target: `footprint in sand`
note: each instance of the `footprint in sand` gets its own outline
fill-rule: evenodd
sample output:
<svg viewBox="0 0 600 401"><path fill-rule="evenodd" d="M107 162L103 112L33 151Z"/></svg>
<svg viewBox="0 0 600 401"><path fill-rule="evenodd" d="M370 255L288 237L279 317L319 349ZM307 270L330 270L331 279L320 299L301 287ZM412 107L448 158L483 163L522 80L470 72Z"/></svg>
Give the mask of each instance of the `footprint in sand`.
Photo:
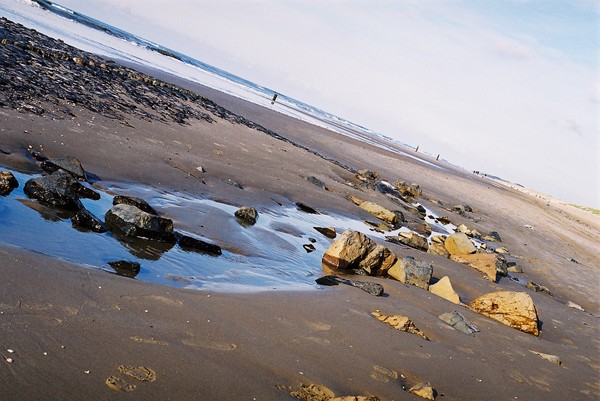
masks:
<svg viewBox="0 0 600 401"><path fill-rule="evenodd" d="M128 377L141 382L152 382L156 380L157 376L155 371L149 368L142 366L137 366L120 365L117 369L118 372ZM132 392L136 387L136 385L129 383L116 375L112 375L106 379L105 383L111 390L122 392Z"/></svg>

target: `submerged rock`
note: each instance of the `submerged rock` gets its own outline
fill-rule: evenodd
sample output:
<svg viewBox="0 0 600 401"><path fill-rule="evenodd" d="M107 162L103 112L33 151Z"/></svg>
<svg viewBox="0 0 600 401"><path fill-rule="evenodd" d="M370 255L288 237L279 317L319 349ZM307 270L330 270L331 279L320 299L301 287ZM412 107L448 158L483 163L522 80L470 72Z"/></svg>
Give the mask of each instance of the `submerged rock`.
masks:
<svg viewBox="0 0 600 401"><path fill-rule="evenodd" d="M433 271L433 267L431 263L419 260L415 260L413 257L407 256L403 258L398 258L395 264L387 272L388 276L393 278L401 282L419 287L428 290Z"/></svg>
<svg viewBox="0 0 600 401"><path fill-rule="evenodd" d="M254 225L258 218L258 213L256 209L251 207L242 206L234 213L235 217L239 219L243 224Z"/></svg>
<svg viewBox="0 0 600 401"><path fill-rule="evenodd" d="M143 211L154 215L158 215L158 212L144 200L140 198L136 197L120 195L118 195L113 198L113 205L123 204L130 205L134 206Z"/></svg>
<svg viewBox="0 0 600 401"><path fill-rule="evenodd" d="M447 312L437 317L454 328L466 334L472 334L480 331L472 322L467 319L460 313L456 311L451 312Z"/></svg>
<svg viewBox="0 0 600 401"><path fill-rule="evenodd" d="M65 156L67 157L51 158L47 159L41 162L40 166L41 166L43 170L49 173L52 173L58 170L62 170L70 174L75 178L82 180L86 180L86 175L81 163L77 158L69 156Z"/></svg>
<svg viewBox="0 0 600 401"><path fill-rule="evenodd" d="M453 234L446 238L444 245L447 251L452 255L458 255L471 254L476 252L477 250L470 239L463 233L458 232Z"/></svg>
<svg viewBox="0 0 600 401"><path fill-rule="evenodd" d="M100 195L96 192L84 186L70 175L62 172L56 172L50 175L34 178L27 181L24 188L24 193L30 197L48 205L61 208L67 210L75 211L79 210L83 207L81 203L80 198L100 199Z"/></svg>
<svg viewBox="0 0 600 401"><path fill-rule="evenodd" d="M416 327L412 321L408 317L400 315L385 315L381 314L379 310L371 313L374 317L380 321L385 323L400 331L418 335L422 337L426 340L430 340L421 330Z"/></svg>
<svg viewBox="0 0 600 401"><path fill-rule="evenodd" d="M214 255L222 255L222 249L217 245L206 242L189 236L177 233L176 235L178 244L182 249L186 250L190 250L197 251Z"/></svg>
<svg viewBox="0 0 600 401"><path fill-rule="evenodd" d="M454 290L448 276L445 276L438 281L438 282L434 284L429 286L428 290L432 293L447 300L456 304L460 304L460 298L458 294Z"/></svg>
<svg viewBox="0 0 600 401"><path fill-rule="evenodd" d="M175 243L176 239L173 233L173 224L172 220L158 216L143 211L134 206L125 204L117 204L107 211L105 218L106 224L110 227L129 237L135 237L170 243Z"/></svg>
<svg viewBox="0 0 600 401"><path fill-rule="evenodd" d="M116 274L123 276L132 278L136 276L140 271L141 267L140 263L122 260L117 261L112 261L107 263L115 270Z"/></svg>
<svg viewBox="0 0 600 401"><path fill-rule="evenodd" d="M471 302L468 307L474 311L498 321L506 325L536 336L539 335L537 311L530 296L526 293L507 291L500 291L481 296Z"/></svg>
<svg viewBox="0 0 600 401"><path fill-rule="evenodd" d="M101 220L99 219L86 209L82 207L71 219L72 225L74 226L86 228L92 231L100 233L106 232L106 228Z"/></svg>
<svg viewBox="0 0 600 401"><path fill-rule="evenodd" d="M0 195L3 196L8 195L14 189L18 187L19 185L18 181L11 172L7 171L0 171Z"/></svg>
<svg viewBox="0 0 600 401"><path fill-rule="evenodd" d="M451 260L463 264L467 265L483 273L485 278L496 283L498 267L502 264L496 255L492 254L478 253L473 254L451 255Z"/></svg>

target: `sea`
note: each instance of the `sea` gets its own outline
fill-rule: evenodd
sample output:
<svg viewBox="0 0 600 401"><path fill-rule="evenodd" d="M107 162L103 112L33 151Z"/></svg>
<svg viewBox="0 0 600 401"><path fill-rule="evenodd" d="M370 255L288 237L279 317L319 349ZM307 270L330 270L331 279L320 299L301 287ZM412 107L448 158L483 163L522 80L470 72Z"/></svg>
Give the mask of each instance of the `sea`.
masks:
<svg viewBox="0 0 600 401"><path fill-rule="evenodd" d="M288 96L275 90L258 84L161 45L62 6L54 2L43 0L0 0L0 17L4 17L82 50L115 60L139 65L162 71L217 90L259 105L273 109L281 113L333 131L361 141L413 159L436 169L446 169L439 163L433 163L433 155L415 152L415 147L384 135ZM272 98L277 92L277 101L272 103Z"/></svg>

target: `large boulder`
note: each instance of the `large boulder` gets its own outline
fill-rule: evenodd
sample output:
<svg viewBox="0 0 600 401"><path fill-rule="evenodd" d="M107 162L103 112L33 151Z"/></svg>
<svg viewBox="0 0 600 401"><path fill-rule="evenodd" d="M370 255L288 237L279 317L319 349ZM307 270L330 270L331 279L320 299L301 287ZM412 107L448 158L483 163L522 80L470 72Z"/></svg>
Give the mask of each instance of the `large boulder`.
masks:
<svg viewBox="0 0 600 401"><path fill-rule="evenodd" d="M445 241L444 245L447 251L452 255L458 255L471 254L476 252L477 250L470 239L463 233L458 232L449 236Z"/></svg>
<svg viewBox="0 0 600 401"><path fill-rule="evenodd" d="M415 260L413 257L407 256L396 261L396 262L387 272L388 276L393 278L403 283L413 285L428 290L433 271L433 267L431 263L419 260Z"/></svg>
<svg viewBox="0 0 600 401"><path fill-rule="evenodd" d="M473 254L451 255L451 260L463 264L467 265L483 273L485 278L493 282L496 282L497 276L497 270L502 264L496 255L484 253L477 253Z"/></svg>
<svg viewBox="0 0 600 401"><path fill-rule="evenodd" d="M460 299L458 294L454 290L448 276L444 276L444 277L434 284L429 286L428 290L434 294L439 296L447 300L456 304L460 304Z"/></svg>
<svg viewBox="0 0 600 401"><path fill-rule="evenodd" d="M422 251L427 251L429 247L428 243L426 238L412 231L406 232L401 232L396 236L386 236L386 240L390 242L402 244Z"/></svg>
<svg viewBox="0 0 600 401"><path fill-rule="evenodd" d="M10 194L11 191L19 186L19 184L17 180L11 172L7 171L0 171L0 195L3 196Z"/></svg>
<svg viewBox="0 0 600 401"><path fill-rule="evenodd" d="M357 231L353 231L347 230L337 238L323 256L322 262L325 267L334 270L339 270L362 269L370 275L384 275L396 260L395 254L381 245L376 243L364 234Z"/></svg>
<svg viewBox="0 0 600 401"><path fill-rule="evenodd" d="M162 242L175 243L176 239L173 233L173 222L169 219L145 212L134 206L125 204L117 204L107 211L105 217L105 221L107 225L128 237L135 237L148 239Z"/></svg>
<svg viewBox="0 0 600 401"><path fill-rule="evenodd" d="M506 325L536 336L539 336L537 311L530 296L527 293L507 291L501 291L483 295L472 301L468 306L471 310L496 320Z"/></svg>
<svg viewBox="0 0 600 401"><path fill-rule="evenodd" d="M79 198L89 198L97 200L101 197L98 193L84 186L70 175L63 172L56 172L50 175L33 178L27 181L24 187L24 193L30 197L36 199L42 203L67 210L75 211L79 210L83 207Z"/></svg>

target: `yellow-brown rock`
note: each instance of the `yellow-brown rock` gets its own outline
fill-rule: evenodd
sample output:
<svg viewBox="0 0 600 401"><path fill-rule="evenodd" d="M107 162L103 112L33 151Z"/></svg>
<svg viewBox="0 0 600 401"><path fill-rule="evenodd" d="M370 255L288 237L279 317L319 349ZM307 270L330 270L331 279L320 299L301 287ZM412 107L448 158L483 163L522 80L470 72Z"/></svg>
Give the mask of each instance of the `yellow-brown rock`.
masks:
<svg viewBox="0 0 600 401"><path fill-rule="evenodd" d="M471 254L476 252L476 248L466 234L457 232L448 237L445 241L444 245L447 251L452 255L456 255Z"/></svg>
<svg viewBox="0 0 600 401"><path fill-rule="evenodd" d="M536 336L539 336L538 323L538 318L536 309L531 298L528 294L520 292L500 291L501 292L490 293L479 297L471 302L468 306L471 310L496 320L506 325Z"/></svg>
<svg viewBox="0 0 600 401"><path fill-rule="evenodd" d="M370 201L366 201L352 195L348 195L348 199L355 204L375 217L390 224L394 224L398 223L399 219L397 214L375 203Z"/></svg>
<svg viewBox="0 0 600 401"><path fill-rule="evenodd" d="M451 260L455 261L459 263L467 265L483 273L485 278L493 282L496 282L496 278L497 267L499 262L497 256L493 254L479 253L474 254L462 255L451 255Z"/></svg>
<svg viewBox="0 0 600 401"><path fill-rule="evenodd" d="M409 392L427 400L435 400L434 391L432 387L429 383L421 383L414 386L410 389L409 388Z"/></svg>
<svg viewBox="0 0 600 401"><path fill-rule="evenodd" d="M460 298L458 294L454 290L448 276L444 276L444 277L434 284L429 286L429 291L436 295L437 295L447 300L456 304L460 304Z"/></svg>
<svg viewBox="0 0 600 401"><path fill-rule="evenodd" d="M370 275L384 276L392 265L396 262L396 255L387 248L379 244L375 244L363 259L359 261L359 267L366 271Z"/></svg>
<svg viewBox="0 0 600 401"><path fill-rule="evenodd" d="M418 335L422 337L427 340L429 340L427 336L420 330L416 327L412 321L408 317L400 315L387 315L381 314L379 310L378 310L371 313L374 317L380 321L389 325L398 330Z"/></svg>
<svg viewBox="0 0 600 401"><path fill-rule="evenodd" d="M368 251L371 240L365 235L357 231L353 231L347 230L338 237L326 252L322 259L322 263L331 269L335 270L352 268L354 266L358 266L359 261L364 258Z"/></svg>

